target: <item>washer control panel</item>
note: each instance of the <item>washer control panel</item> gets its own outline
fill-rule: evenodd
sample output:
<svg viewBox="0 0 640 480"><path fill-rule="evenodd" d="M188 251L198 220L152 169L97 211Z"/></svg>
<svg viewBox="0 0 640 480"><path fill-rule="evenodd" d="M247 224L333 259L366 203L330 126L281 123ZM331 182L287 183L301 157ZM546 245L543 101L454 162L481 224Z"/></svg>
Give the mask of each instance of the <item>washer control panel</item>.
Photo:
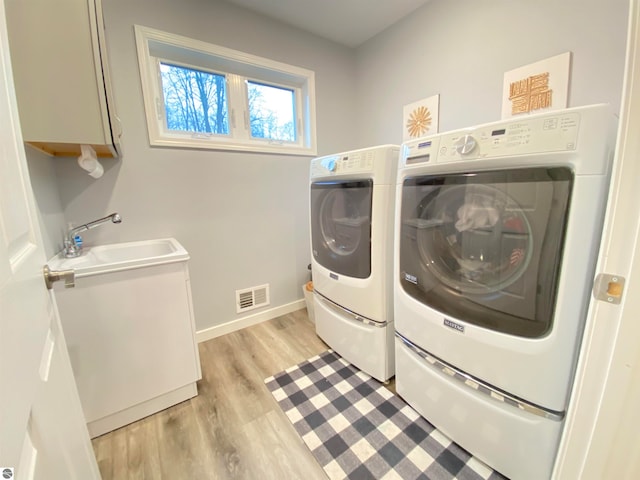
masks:
<svg viewBox="0 0 640 480"><path fill-rule="evenodd" d="M462 130L408 142L403 147L402 158L406 165L454 161L470 159L510 156L541 152L566 151L575 150L579 132L580 114L573 112L518 119L511 121L481 126L471 130Z"/></svg>

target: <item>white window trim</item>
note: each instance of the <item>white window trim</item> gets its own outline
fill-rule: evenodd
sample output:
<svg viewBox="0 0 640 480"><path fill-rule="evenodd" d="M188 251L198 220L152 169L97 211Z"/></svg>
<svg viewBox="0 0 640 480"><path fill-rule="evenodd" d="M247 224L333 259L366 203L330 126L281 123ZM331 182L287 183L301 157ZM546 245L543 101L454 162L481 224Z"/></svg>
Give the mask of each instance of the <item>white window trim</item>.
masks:
<svg viewBox="0 0 640 480"><path fill-rule="evenodd" d="M223 150L313 156L317 155L316 137L315 76L313 71L181 36L138 25L134 25L140 73L150 146ZM304 118L298 118L296 127L299 141L294 143L252 138L246 126L248 119L248 105L241 111L237 111L237 106L228 105L229 127L230 135L208 134L195 134L190 136L169 131L165 128L164 97L161 90L161 80L159 76L158 57L150 54L150 41L168 47L176 47L184 50L213 57L217 60L238 66L247 72L240 76L229 73L228 91L247 88L241 78L293 88L296 93L295 101L298 106L297 111ZM262 77L258 72L267 72L268 78ZM201 68L210 70L210 66Z"/></svg>

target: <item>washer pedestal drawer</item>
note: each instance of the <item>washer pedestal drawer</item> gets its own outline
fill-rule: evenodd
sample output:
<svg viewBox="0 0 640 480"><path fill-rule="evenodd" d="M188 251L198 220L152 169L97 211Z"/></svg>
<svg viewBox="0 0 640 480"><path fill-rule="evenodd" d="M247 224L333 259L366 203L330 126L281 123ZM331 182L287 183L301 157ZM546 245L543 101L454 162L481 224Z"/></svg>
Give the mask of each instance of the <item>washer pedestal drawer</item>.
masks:
<svg viewBox="0 0 640 480"><path fill-rule="evenodd" d="M314 304L316 332L330 347L346 360L364 372L380 381L384 382L394 375L393 337L394 333L393 322L382 326L369 324L353 319L357 316L345 311L341 311L340 307L327 301L316 294L314 298Z"/></svg>
<svg viewBox="0 0 640 480"><path fill-rule="evenodd" d="M398 394L420 414L448 437L482 461L513 480L537 480L550 478L564 421L541 417L495 399L468 386L437 369L403 344L400 339L395 338L396 371L396 389Z"/></svg>

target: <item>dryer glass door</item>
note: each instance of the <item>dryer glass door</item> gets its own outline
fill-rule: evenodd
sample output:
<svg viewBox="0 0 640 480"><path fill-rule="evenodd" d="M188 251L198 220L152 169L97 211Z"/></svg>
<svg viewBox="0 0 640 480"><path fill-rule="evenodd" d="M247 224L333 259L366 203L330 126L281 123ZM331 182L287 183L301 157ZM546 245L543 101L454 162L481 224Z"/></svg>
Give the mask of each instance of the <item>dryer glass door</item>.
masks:
<svg viewBox="0 0 640 480"><path fill-rule="evenodd" d="M312 252L315 260L331 272L356 278L368 278L371 272L371 212L373 189L373 180L356 181L328 181L311 183L311 222Z"/></svg>
<svg viewBox="0 0 640 480"><path fill-rule="evenodd" d="M406 178L402 187L400 255L400 274L402 287L409 295L443 313L464 321L502 332L528 337L540 337L551 328L572 182L572 172L566 168L531 168L525 169Z"/></svg>

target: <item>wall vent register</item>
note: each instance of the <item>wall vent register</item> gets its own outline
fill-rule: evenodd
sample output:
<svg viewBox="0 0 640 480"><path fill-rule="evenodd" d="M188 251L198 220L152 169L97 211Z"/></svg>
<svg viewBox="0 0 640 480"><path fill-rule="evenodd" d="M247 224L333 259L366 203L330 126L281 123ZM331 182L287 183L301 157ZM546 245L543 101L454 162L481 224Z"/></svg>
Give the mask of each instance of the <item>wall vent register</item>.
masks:
<svg viewBox="0 0 640 480"><path fill-rule="evenodd" d="M270 301L269 296L269 284L264 284L264 285L252 287L244 290L236 290L236 301L237 313L239 313L264 306L269 305Z"/></svg>

